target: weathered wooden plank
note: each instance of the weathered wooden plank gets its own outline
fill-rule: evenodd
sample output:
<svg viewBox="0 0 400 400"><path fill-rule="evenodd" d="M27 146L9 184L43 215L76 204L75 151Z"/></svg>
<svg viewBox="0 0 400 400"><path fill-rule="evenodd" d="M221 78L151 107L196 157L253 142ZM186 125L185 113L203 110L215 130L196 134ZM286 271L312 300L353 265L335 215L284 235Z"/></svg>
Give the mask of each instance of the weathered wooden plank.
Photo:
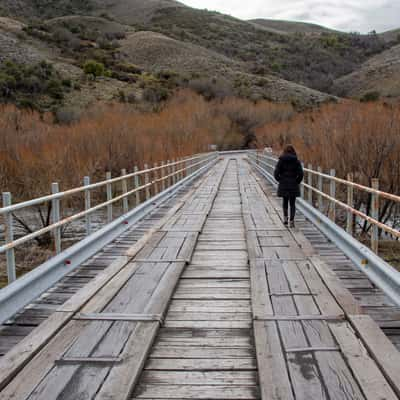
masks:
<svg viewBox="0 0 400 400"><path fill-rule="evenodd" d="M73 316L73 313L65 312L60 312L54 314L37 328L29 335L25 338L15 347L0 360L0 390L4 388L21 370L51 339Z"/></svg>
<svg viewBox="0 0 400 400"><path fill-rule="evenodd" d="M349 318L353 327L361 338L368 351L379 367L387 380L388 380L396 394L400 397L400 384L399 380L400 374L400 353L374 321L369 316L363 315L351 315Z"/></svg>
<svg viewBox="0 0 400 400"><path fill-rule="evenodd" d="M124 350L123 355L125 362L112 368L100 390L96 396L96 400L126 400L130 397L141 372L143 368L152 344L155 338L158 328L158 323L146 324L140 324L136 328L134 333L130 338Z"/></svg>
<svg viewBox="0 0 400 400"><path fill-rule="evenodd" d="M386 380L373 360L371 359L362 343L358 340L347 323L342 323L340 324L331 324L330 328L354 374L367 400L385 399L390 400L394 400L398 398Z"/></svg>
<svg viewBox="0 0 400 400"><path fill-rule="evenodd" d="M145 398L150 399L160 398L169 399L183 399L188 398L205 399L255 399L259 398L259 393L257 387L251 386L212 386L168 385L158 385L142 384L144 385L139 385L134 395L133 399L141 399Z"/></svg>
<svg viewBox="0 0 400 400"><path fill-rule="evenodd" d="M200 371L205 371L203 370L211 371L215 370L219 371L250 370L256 370L257 366L254 357L240 358L229 358L225 359L221 358L214 358L212 357L207 359L193 358L172 358L166 359L154 358L149 358L144 369L153 371L158 370L163 371L170 370L174 371L177 370Z"/></svg>
<svg viewBox="0 0 400 400"><path fill-rule="evenodd" d="M259 373L261 398L264 400L289 400L294 399L285 359L281 345L278 332L277 327L275 322L270 322L254 321L254 331L257 356L257 361Z"/></svg>
<svg viewBox="0 0 400 400"><path fill-rule="evenodd" d="M191 385L196 386L200 385L211 386L257 386L257 376L255 371L206 371L202 372L182 371L144 371L141 377L141 382L147 384L154 384L161 385L165 384L174 385Z"/></svg>
<svg viewBox="0 0 400 400"><path fill-rule="evenodd" d="M74 321L62 330L59 337L56 337L50 340L49 344L42 349L33 359L29 365L29 368L25 368L21 370L16 379L12 380L8 386L1 392L1 398L5 400L22 400L28 398L29 394L33 391L40 381L44 379L54 366L54 362L66 351L80 331L88 323L82 322Z"/></svg>
<svg viewBox="0 0 400 400"><path fill-rule="evenodd" d="M358 303L354 298L350 291L345 288L342 283L337 277L326 265L319 257L315 256L311 257L311 261L316 270L319 274L323 281L326 285L335 298L338 303L347 315L354 314L362 314L362 310Z"/></svg>

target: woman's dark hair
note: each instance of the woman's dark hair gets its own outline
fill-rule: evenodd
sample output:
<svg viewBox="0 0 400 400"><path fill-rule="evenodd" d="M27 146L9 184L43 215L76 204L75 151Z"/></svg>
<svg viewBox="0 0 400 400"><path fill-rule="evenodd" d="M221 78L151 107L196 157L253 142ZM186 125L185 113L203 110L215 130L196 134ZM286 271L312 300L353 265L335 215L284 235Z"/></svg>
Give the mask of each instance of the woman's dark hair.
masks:
<svg viewBox="0 0 400 400"><path fill-rule="evenodd" d="M283 154L286 155L296 155L297 157L297 154L294 147L291 145L286 145L284 148Z"/></svg>

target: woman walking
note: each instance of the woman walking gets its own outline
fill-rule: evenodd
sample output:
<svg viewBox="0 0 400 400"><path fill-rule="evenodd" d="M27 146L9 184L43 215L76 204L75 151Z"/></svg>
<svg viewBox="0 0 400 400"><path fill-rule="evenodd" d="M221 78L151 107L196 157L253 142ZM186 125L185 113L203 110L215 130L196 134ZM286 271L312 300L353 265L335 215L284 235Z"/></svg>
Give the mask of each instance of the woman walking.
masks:
<svg viewBox="0 0 400 400"><path fill-rule="evenodd" d="M283 198L283 204L284 224L288 226L289 220L289 204L290 206L290 228L295 228L294 222L296 211L296 198L300 196L300 184L304 177L303 169L301 163L297 157L296 151L293 146L287 145L284 150L283 154L280 157L275 169L274 176L279 183L278 190L278 196Z"/></svg>

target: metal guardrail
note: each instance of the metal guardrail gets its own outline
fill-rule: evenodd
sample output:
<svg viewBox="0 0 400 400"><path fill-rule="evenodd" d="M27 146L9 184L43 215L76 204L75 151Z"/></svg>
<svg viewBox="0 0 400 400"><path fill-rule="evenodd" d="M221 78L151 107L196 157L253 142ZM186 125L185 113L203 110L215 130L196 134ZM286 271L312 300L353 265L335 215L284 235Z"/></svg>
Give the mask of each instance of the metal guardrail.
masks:
<svg viewBox="0 0 400 400"><path fill-rule="evenodd" d="M131 227L148 214L172 197L180 190L212 167L219 159L219 153L209 153L198 157L202 160L188 165L186 172L187 176L175 182L171 186L152 197L149 197L146 201L87 237L49 260L7 286L0 290L0 324L5 322L20 310L51 287L62 278L91 257ZM170 178L185 171L181 169L170 174ZM138 173L149 173L149 169ZM153 185L156 181L148 182Z"/></svg>
<svg viewBox="0 0 400 400"><path fill-rule="evenodd" d="M302 183L302 197L298 203L298 207L305 217L315 225L348 256L359 269L366 274L373 283L384 291L396 304L400 306L400 272L396 271L393 267L382 259L373 251L361 243L352 236L353 230L346 231L335 223L335 212L330 208L329 218L313 206L312 193L322 196L335 205L343 207L351 216L356 215L366 220L375 226L399 237L400 233L359 211L335 198L336 188L334 184L330 184L330 195L325 194L322 190L317 189L312 186L312 181L309 177L313 175L322 176L332 182L346 183L351 188L361 189L373 194L373 214L379 207L377 197L391 198L395 201L400 201L398 197L375 189L336 178L333 170L329 176L306 167L305 171L308 175L307 183ZM277 162L276 158L252 151L247 154L250 162L272 185L277 186L273 173ZM349 189L348 200L353 201L353 192ZM317 185L322 188L321 179ZM306 188L309 193L304 193Z"/></svg>
<svg viewBox="0 0 400 400"><path fill-rule="evenodd" d="M135 166L135 172L128 174L123 169L120 177L111 178L111 173L106 173L107 179L101 182L90 184L90 178L85 176L83 186L60 192L58 183L52 183L52 194L12 205L10 192L3 193L3 208L0 208L0 216L3 216L5 229L5 244L0 247L0 253L6 253L8 282L10 283L16 280L15 248L50 232L52 233L54 240L55 253L58 254L62 252L61 233L62 227L76 220L85 218L86 233L88 237L92 232L91 214L101 209L107 208L107 222L111 223L113 219L113 203L122 202L124 215L129 212L129 197L135 195L135 204L136 208L141 202L140 193L145 193L145 199L149 200L152 194L156 195L167 187L173 185L186 176L200 168L212 158L215 157L216 153L206 153L177 161L162 163L159 167L156 163L154 168L148 168L145 163L145 169L140 171ZM35 206L44 204L52 202L51 224L19 238L14 239L14 220L13 213ZM62 220L61 200L76 194L84 194L85 210L74 214ZM107 201L95 206L91 206L91 191L99 188L106 188ZM121 195L113 197L113 185L121 183ZM129 181L133 184L133 188L128 191Z"/></svg>

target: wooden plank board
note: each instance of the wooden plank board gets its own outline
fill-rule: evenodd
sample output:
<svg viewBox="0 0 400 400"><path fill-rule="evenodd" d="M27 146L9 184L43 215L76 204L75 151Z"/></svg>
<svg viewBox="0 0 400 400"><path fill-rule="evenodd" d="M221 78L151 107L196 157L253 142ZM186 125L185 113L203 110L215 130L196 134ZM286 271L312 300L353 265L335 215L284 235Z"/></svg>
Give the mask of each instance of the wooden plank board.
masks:
<svg viewBox="0 0 400 400"><path fill-rule="evenodd" d="M285 359L281 345L277 328L276 323L272 322L254 321L254 329L260 385L261 399L280 400L282 399L289 400L294 400Z"/></svg>
<svg viewBox="0 0 400 400"><path fill-rule="evenodd" d="M325 284L328 288L346 314L350 315L353 314L362 314L362 310L358 303L354 298L350 291L345 288L342 283L337 277L325 264L319 257L313 256L310 260L313 265Z"/></svg>
<svg viewBox="0 0 400 400"><path fill-rule="evenodd" d="M379 367L384 375L391 385L396 394L400 397L400 384L399 380L400 374L400 353L374 321L368 315L351 315L349 318L353 327L362 340L368 351Z"/></svg>
<svg viewBox="0 0 400 400"><path fill-rule="evenodd" d="M160 371L172 370L205 371L203 370L211 371L215 370L220 371L231 371L238 370L242 371L247 370L256 370L257 366L254 357L240 358L219 358L217 359L212 357L207 359L191 358L171 358L167 359L153 358L155 359L149 358L145 366L145 370Z"/></svg>
<svg viewBox="0 0 400 400"><path fill-rule="evenodd" d="M144 385L139 385L134 395L133 399L153 399L157 398L170 399L184 399L193 398L206 400L211 399L259 399L259 393L257 387L251 386L213 386L167 385Z"/></svg>
<svg viewBox="0 0 400 400"><path fill-rule="evenodd" d="M373 360L371 359L362 343L358 340L347 323L340 323L338 324L330 324L330 328L354 374L367 400L374 400L378 399L395 400L399 398L397 397Z"/></svg>

